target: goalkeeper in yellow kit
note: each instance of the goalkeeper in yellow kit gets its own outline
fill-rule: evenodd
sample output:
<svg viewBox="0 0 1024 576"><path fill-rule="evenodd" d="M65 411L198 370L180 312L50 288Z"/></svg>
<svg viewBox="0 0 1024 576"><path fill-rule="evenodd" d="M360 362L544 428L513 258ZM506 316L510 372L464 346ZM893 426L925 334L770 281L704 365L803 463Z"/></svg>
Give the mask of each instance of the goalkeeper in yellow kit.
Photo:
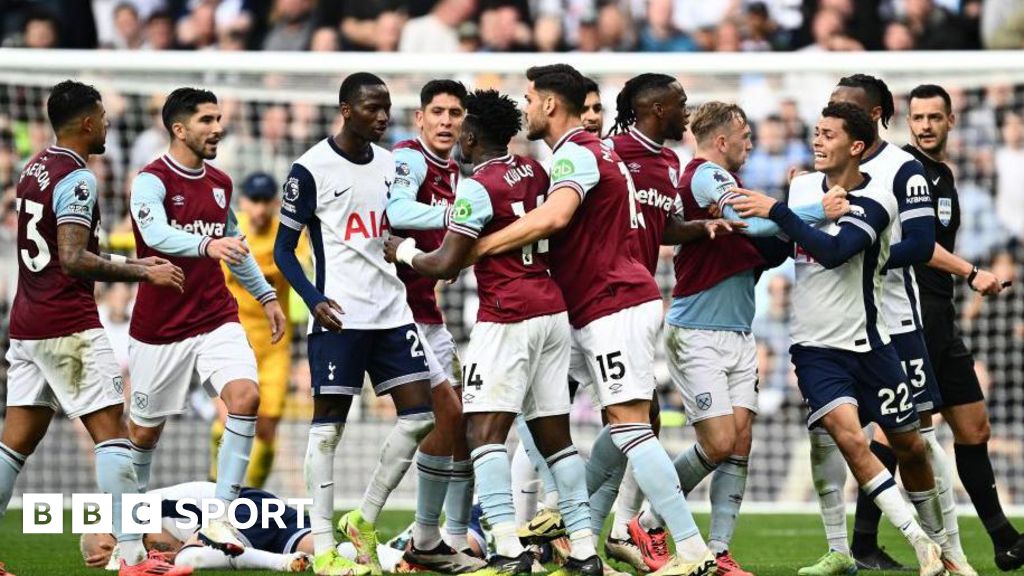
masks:
<svg viewBox="0 0 1024 576"><path fill-rule="evenodd" d="M277 427L283 413L289 388L291 361L292 322L286 323L285 334L278 343L272 345L268 326L261 305L250 297L246 297L245 289L225 266L224 270L228 287L238 302L240 320L256 356L261 399L258 415L255 439L245 481L246 486L262 489L270 473L274 458ZM287 311L290 303L290 285L274 264L273 249L279 223L280 202L275 181L266 173L258 172L250 175L244 181L239 205L238 226L263 274L276 291L281 307ZM211 479L216 477L217 452L224 429L225 410L219 409L211 430ZM301 261L308 261L308 245L300 242L300 249L307 252Z"/></svg>

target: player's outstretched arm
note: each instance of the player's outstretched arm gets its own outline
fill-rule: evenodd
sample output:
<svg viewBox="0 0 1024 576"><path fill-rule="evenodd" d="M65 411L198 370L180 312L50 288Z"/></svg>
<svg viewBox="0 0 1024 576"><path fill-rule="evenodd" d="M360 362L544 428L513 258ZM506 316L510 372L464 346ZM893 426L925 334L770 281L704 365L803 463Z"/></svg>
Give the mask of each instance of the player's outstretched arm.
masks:
<svg viewBox="0 0 1024 576"><path fill-rule="evenodd" d="M427 169L426 161L420 153L414 150L402 148L393 152L396 174L389 191L386 207L386 214L391 227L397 229L426 230L442 229L447 226L450 213L450 207L429 205L417 201L418 190L426 178Z"/></svg>
<svg viewBox="0 0 1024 576"><path fill-rule="evenodd" d="M385 256L389 261L402 263L410 266L420 274L434 279L451 280L457 278L461 270L468 265L468 261L477 239L458 233L449 231L445 236L440 247L432 252L424 253L415 247L415 239L392 236L387 239L385 246Z"/></svg>
<svg viewBox="0 0 1024 576"><path fill-rule="evenodd" d="M554 188L544 203L504 228L479 240L473 252L474 260L486 255L503 253L549 237L568 226L581 203L582 199L579 190L568 186Z"/></svg>
<svg viewBox="0 0 1024 576"><path fill-rule="evenodd" d="M926 263L931 260L936 243L935 238L934 209L930 191L921 163L916 160L906 161L897 174L893 183L893 190L898 202L899 214L901 225L901 240L891 245L889 259L886 263L886 269L897 269L915 264Z"/></svg>
<svg viewBox="0 0 1024 576"><path fill-rule="evenodd" d="M884 208L871 200L863 199L860 205L864 210L864 216L851 213L838 221L840 232L834 236L811 226L803 221L783 203L776 201L769 213L769 218L778 224L787 235L824 267L830 269L840 266L875 242L879 232L885 229L889 222L889 217Z"/></svg>
<svg viewBox="0 0 1024 576"><path fill-rule="evenodd" d="M674 214L667 219L661 242L662 245L670 246L686 244L705 238L713 239L717 236L730 234L741 230L747 227L746 223L738 219L734 220L720 219L685 221L680 214Z"/></svg>
<svg viewBox="0 0 1024 576"><path fill-rule="evenodd" d="M948 251L936 242L933 255L928 264L931 267L969 280L969 288L986 296L999 294L1005 288L1009 286L1009 282L1005 282L991 271L980 269L961 257Z"/></svg>
<svg viewBox="0 0 1024 576"><path fill-rule="evenodd" d="M74 223L65 223L58 226L57 236L59 257L62 269L68 275L87 279L105 281L146 282L183 291L185 278L181 268L163 259L129 260L123 256L113 255L101 255L88 251L88 244L93 232L88 228Z"/></svg>

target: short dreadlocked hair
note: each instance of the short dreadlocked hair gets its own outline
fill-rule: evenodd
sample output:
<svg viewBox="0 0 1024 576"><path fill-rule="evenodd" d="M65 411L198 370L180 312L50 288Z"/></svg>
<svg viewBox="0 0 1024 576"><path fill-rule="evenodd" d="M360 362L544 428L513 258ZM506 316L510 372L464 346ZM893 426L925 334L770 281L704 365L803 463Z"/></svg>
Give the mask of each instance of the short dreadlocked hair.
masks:
<svg viewBox="0 0 1024 576"><path fill-rule="evenodd" d="M514 100L494 90L476 90L466 96L465 100L467 112L466 120L486 144L494 146L507 146L511 139L520 131L522 124L522 119L520 111Z"/></svg>
<svg viewBox="0 0 1024 576"><path fill-rule="evenodd" d="M629 79L616 97L616 109L617 113L614 124L610 133L623 133L637 121L636 106L638 99L653 91L663 89L678 81L673 77L668 75L656 73L644 73Z"/></svg>
<svg viewBox="0 0 1024 576"><path fill-rule="evenodd" d="M876 77L864 74L855 74L840 79L838 86L858 88L864 91L873 106L880 106L882 110L881 119L882 126L886 128L895 111L893 95L884 81Z"/></svg>

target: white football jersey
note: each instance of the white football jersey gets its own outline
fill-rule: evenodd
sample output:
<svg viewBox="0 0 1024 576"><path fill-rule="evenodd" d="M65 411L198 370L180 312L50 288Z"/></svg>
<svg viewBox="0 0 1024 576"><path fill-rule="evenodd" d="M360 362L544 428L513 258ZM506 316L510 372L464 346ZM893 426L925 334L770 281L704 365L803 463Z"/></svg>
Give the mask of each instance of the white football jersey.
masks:
<svg viewBox="0 0 1024 576"><path fill-rule="evenodd" d="M900 217L893 222L890 243L895 244L902 240L902 223L914 218L933 217L930 192L921 164L910 154L897 146L884 142L874 156L861 164L861 171L870 175L874 182L887 189L896 199ZM908 333L922 328L919 291L913 267L908 267L888 270L885 275L882 300L882 308L889 334Z"/></svg>
<svg viewBox="0 0 1024 576"><path fill-rule="evenodd" d="M896 199L885 185L877 184L870 177L861 188L849 190L850 212L835 222L826 221L815 227L835 237L844 224L854 225L871 235L873 242L869 247L835 268L828 269L816 261L799 246L794 248L795 278L792 297L793 311L791 336L794 344L866 352L887 344L890 340L878 307L882 294L883 277L880 273L889 255L890 231L898 211ZM789 196L789 205L802 206L820 202L827 189L824 173L817 172L799 176L792 181Z"/></svg>
<svg viewBox="0 0 1024 576"><path fill-rule="evenodd" d="M407 304L405 287L398 277L395 266L384 259L385 206L389 189L396 175L392 153L372 144L373 158L367 163L354 162L337 147L331 137L316 144L295 161L285 184L280 223L296 230L307 228L315 267L315 285L326 297L334 300L345 310L341 319L345 329L387 329L413 323L411 311ZM322 330L310 314L309 332Z"/></svg>

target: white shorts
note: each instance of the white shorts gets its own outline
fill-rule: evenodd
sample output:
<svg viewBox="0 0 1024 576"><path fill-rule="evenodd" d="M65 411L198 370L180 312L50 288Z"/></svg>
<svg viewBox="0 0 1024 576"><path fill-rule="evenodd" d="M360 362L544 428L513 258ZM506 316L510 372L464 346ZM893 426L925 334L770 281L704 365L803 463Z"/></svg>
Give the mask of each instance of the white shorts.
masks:
<svg viewBox="0 0 1024 576"><path fill-rule="evenodd" d="M652 300L597 319L580 329L572 329L572 347L571 374L574 379L582 383L589 382L602 407L638 400L651 400L656 386L656 379L654 373L655 349L662 320L663 308L661 300Z"/></svg>
<svg viewBox="0 0 1024 576"><path fill-rule="evenodd" d="M7 406L37 406L48 407L55 411L62 407L68 418L75 418L95 412L114 405L124 405L123 380L110 343L104 330L99 327L62 337L39 340L11 340L6 356L9 367L7 374Z"/></svg>
<svg viewBox="0 0 1024 576"><path fill-rule="evenodd" d="M568 414L571 406L567 381L570 346L570 330L567 314L563 313L541 316L514 323L479 322L473 327L467 351L462 394L464 413L495 412L521 413L527 421L540 417Z"/></svg>
<svg viewBox="0 0 1024 576"><path fill-rule="evenodd" d="M430 324L416 323L422 336L430 373L431 386L435 387L446 380L453 386L458 386L461 381L461 364L459 359L455 340L444 324Z"/></svg>
<svg viewBox="0 0 1024 576"><path fill-rule="evenodd" d="M192 376L197 371L202 384L209 383L215 395L219 395L227 383L236 380L250 380L258 383L258 374L255 356L241 324L232 322L223 325L208 333L191 337L181 341L167 344L149 344L131 338L129 345L129 367L132 384L132 397L129 411L131 420L142 426L156 426L166 416L183 412Z"/></svg>
<svg viewBox="0 0 1024 576"><path fill-rule="evenodd" d="M668 325L665 336L669 370L672 380L681 392L685 409L689 422L696 422L714 417L733 414L733 407L742 407L758 413L757 370L757 350L753 334L732 331L692 329Z"/></svg>

